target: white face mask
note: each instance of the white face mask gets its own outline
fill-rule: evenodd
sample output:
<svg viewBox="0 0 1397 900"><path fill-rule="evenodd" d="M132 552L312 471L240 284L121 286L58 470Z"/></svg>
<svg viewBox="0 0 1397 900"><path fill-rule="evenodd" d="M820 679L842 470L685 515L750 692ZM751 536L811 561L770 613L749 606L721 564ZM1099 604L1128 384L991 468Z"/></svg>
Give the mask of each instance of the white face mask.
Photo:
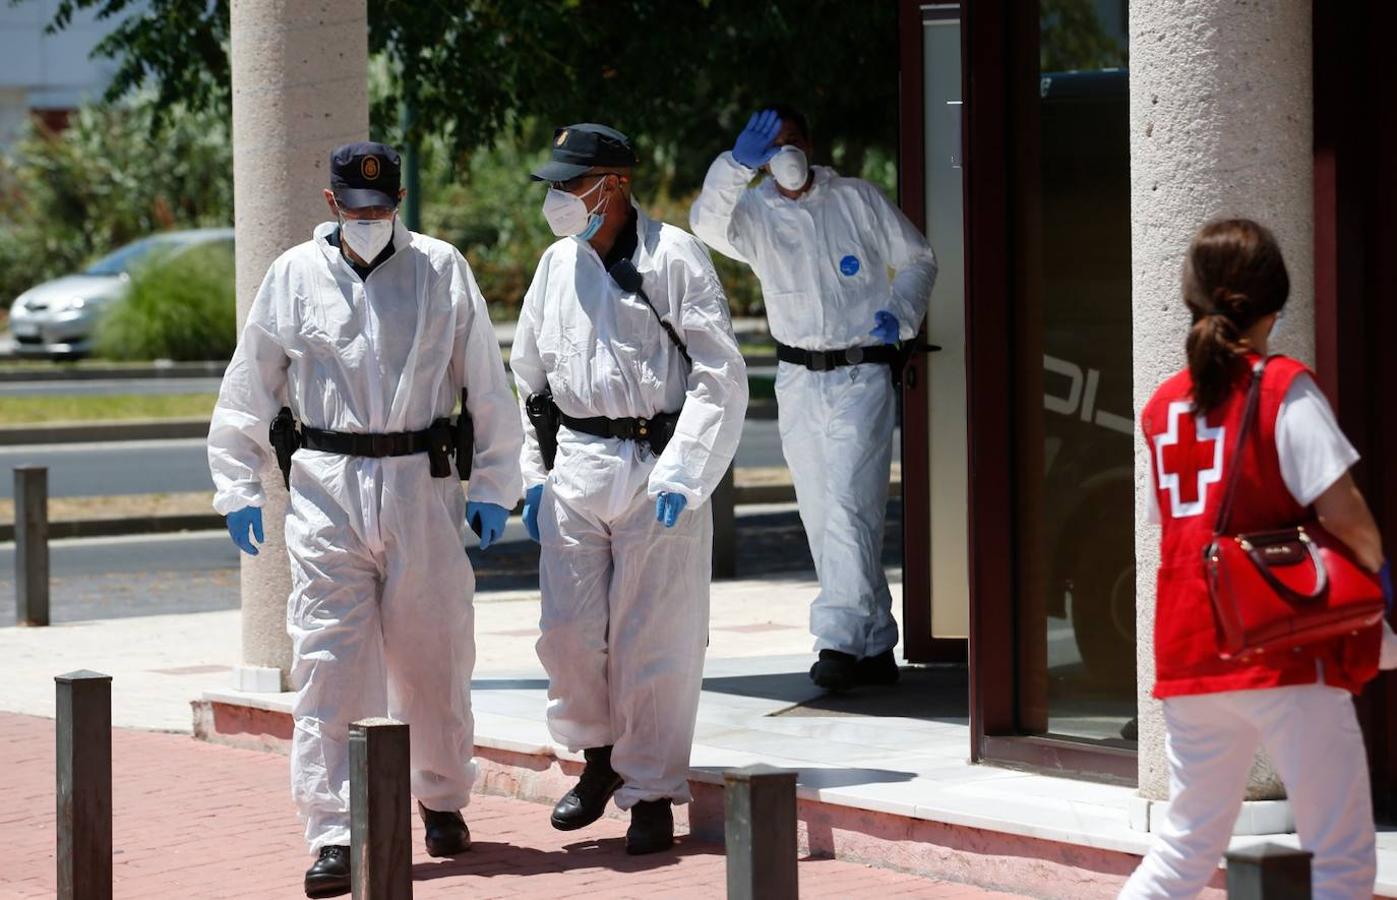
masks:
<svg viewBox="0 0 1397 900"><path fill-rule="evenodd" d="M393 217L386 219L348 219L341 217L341 237L345 244L367 263L371 263L392 240L396 216L396 212Z"/></svg>
<svg viewBox="0 0 1397 900"><path fill-rule="evenodd" d="M777 184L786 190L795 191L804 187L809 177L809 165L804 152L797 147L790 145L785 145L768 161L768 167Z"/></svg>
<svg viewBox="0 0 1397 900"><path fill-rule="evenodd" d="M558 237L576 236L581 240L589 240L601 227L603 217L599 209L589 210L583 198L595 191L605 182L604 178L581 196L550 187L543 203L542 212L552 231Z"/></svg>

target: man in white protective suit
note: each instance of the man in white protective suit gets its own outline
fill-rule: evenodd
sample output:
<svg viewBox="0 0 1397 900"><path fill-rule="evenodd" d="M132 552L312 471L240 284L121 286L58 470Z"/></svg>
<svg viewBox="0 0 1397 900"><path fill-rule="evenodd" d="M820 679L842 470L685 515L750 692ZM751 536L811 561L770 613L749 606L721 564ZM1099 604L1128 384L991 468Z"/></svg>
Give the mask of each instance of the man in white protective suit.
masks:
<svg viewBox="0 0 1397 900"><path fill-rule="evenodd" d="M777 394L781 440L820 585L809 616L818 657L809 674L816 684L831 690L896 682L900 674L893 651L899 636L891 611L891 596L881 560L896 408L892 371L900 370L898 342L914 339L920 328L938 269L926 238L871 183L808 164L813 146L804 116L782 107L754 114L731 151L722 153L711 166L689 216L694 233L715 250L750 266L760 280L771 333L778 346ZM749 186L761 170L769 175L754 187Z"/></svg>
<svg viewBox="0 0 1397 900"><path fill-rule="evenodd" d="M554 806L551 823L561 831L581 828L599 819L613 793L620 808L632 811L625 847L632 855L660 851L673 845L672 804L690 801L687 774L708 634L712 523L708 502L736 452L748 398L745 366L733 334L724 294L703 245L685 231L649 218L631 202L631 174L637 160L627 137L603 125L583 124L557 129L550 161L532 174L550 185L542 211L559 240L544 253L524 302L510 361L524 408L525 524L541 548L541 637L536 648L550 679L548 723L554 739L587 758L579 783Z"/></svg>
<svg viewBox="0 0 1397 900"><path fill-rule="evenodd" d="M464 549L467 523L478 532L482 549L498 539L521 490L519 416L485 303L463 256L446 242L408 231L395 215L401 197L398 153L383 144L359 143L338 148L331 156L331 189L324 192L333 219L274 261L261 286L222 384L207 443L217 508L239 547L255 556L262 535L263 475L275 458L291 491L284 533L293 576L286 623L293 642L294 731L291 756L292 789L315 861L304 878L307 897L327 897L350 892L349 725L358 719L388 715L410 725L411 784L432 856L452 856L470 849L470 835L462 815L474 777L470 678L474 662L473 607L474 575ZM465 405L455 424L449 418L459 397ZM469 504L459 482L469 477Z"/></svg>

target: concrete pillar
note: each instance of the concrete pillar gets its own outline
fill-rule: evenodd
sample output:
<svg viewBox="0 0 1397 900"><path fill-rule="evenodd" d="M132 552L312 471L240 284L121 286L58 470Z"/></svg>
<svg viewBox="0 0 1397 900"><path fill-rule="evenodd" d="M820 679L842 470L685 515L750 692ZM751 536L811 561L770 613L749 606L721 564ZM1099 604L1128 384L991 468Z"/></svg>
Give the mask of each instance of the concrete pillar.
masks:
<svg viewBox="0 0 1397 900"><path fill-rule="evenodd" d="M330 217L320 191L329 185L328 158L334 146L368 137L366 0L233 0L231 7L231 59L238 324L240 329L261 281L273 260L287 249L310 238L314 226ZM237 687L250 690L284 689L291 655L285 624L290 572L282 538L287 496L275 465L261 475L269 500L263 516L267 541L258 557L242 557L242 664L237 671Z"/></svg>
<svg viewBox="0 0 1397 900"><path fill-rule="evenodd" d="M1190 2L1131 2L1130 7L1130 96L1135 414L1165 377L1182 368L1189 317L1180 295L1180 264L1191 236L1205 220L1224 215L1252 217L1274 230L1286 258L1292 287L1288 311L1273 348L1308 361L1314 360L1311 0L1194 0ZM1145 501L1149 487L1147 450L1138 437L1135 455L1140 789L1144 798L1165 799L1168 795L1161 708L1152 698L1155 573L1159 557L1159 530L1145 521ZM1249 799L1281 798L1283 789L1264 761L1252 771Z"/></svg>

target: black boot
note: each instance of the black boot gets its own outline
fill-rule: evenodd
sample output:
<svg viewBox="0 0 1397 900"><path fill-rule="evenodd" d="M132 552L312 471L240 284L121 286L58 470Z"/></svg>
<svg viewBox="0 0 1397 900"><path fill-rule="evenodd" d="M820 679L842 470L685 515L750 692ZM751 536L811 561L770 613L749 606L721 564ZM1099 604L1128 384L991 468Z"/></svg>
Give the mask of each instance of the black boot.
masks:
<svg viewBox="0 0 1397 900"><path fill-rule="evenodd" d="M304 880L304 888L307 898L321 898L337 896L350 893L351 889L350 868L350 847L340 845L330 845L321 848L317 861L307 870Z"/></svg>
<svg viewBox="0 0 1397 900"><path fill-rule="evenodd" d="M888 650L875 656L859 659L857 663L857 680L860 685L889 685L897 683L900 677L900 671L893 650Z"/></svg>
<svg viewBox="0 0 1397 900"><path fill-rule="evenodd" d="M561 798L552 810L551 823L555 829L566 831L580 829L597 821L603 814L610 798L622 785L623 781L611 766L611 746L584 749L586 764L576 786Z"/></svg>
<svg viewBox="0 0 1397 900"><path fill-rule="evenodd" d="M810 678L818 686L834 692L844 691L859 683L858 668L858 661L853 655L830 649L824 649L819 652L819 658L810 671Z"/></svg>
<svg viewBox="0 0 1397 900"><path fill-rule="evenodd" d="M626 835L626 852L631 855L638 855L659 852L672 847L674 842L674 830L671 800L666 799L651 801L641 801L631 809L631 822Z"/></svg>
<svg viewBox="0 0 1397 900"><path fill-rule="evenodd" d="M419 802L419 814L425 829L425 845L429 856L436 858L452 857L471 850L471 835L460 811L435 811L427 808Z"/></svg>

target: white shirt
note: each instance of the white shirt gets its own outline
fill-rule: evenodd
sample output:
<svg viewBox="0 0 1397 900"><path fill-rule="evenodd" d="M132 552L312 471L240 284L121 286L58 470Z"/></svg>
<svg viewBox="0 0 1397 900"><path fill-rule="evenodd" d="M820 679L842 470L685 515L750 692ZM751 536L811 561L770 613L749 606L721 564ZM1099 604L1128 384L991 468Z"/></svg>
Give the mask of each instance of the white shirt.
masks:
<svg viewBox="0 0 1397 900"><path fill-rule="evenodd" d="M1309 374L1302 373L1296 377L1282 400L1277 417L1275 436L1282 478L1293 499L1302 507L1308 507L1346 473L1359 459L1359 454L1342 432L1327 400ZM1161 521L1152 467L1152 487L1147 500L1147 520L1158 525ZM1225 480L1217 486L1222 490Z"/></svg>

